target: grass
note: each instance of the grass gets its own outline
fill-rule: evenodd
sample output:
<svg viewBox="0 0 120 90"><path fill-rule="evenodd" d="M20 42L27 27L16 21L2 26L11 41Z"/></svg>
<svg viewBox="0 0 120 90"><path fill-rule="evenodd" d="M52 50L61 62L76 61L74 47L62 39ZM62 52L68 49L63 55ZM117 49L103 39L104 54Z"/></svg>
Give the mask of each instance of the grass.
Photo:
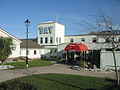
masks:
<svg viewBox="0 0 120 90"><path fill-rule="evenodd" d="M18 81L29 84L34 86L38 88L38 90L118 90L118 88L112 83L115 83L115 81L113 80L103 78L93 77L83 76L73 75L57 74L40 74L38 75L28 76L19 78L16 80L20 80ZM10 84L10 81L6 81L9 82Z"/></svg>
<svg viewBox="0 0 120 90"><path fill-rule="evenodd" d="M29 66L29 68L34 67L36 67L49 66L54 64L49 61L45 60L33 60L28 62ZM5 65L10 65L14 66L14 69L23 69L27 67L25 67L26 63L27 62L12 62L10 63L5 63Z"/></svg>

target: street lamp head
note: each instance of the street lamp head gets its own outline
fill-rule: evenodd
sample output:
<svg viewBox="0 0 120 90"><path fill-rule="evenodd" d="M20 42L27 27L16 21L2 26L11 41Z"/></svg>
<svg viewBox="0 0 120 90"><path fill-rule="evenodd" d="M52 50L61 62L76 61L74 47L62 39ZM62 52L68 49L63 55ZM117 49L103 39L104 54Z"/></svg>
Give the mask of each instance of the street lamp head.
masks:
<svg viewBox="0 0 120 90"><path fill-rule="evenodd" d="M28 19L25 21L25 25L28 26L29 26L30 22Z"/></svg>

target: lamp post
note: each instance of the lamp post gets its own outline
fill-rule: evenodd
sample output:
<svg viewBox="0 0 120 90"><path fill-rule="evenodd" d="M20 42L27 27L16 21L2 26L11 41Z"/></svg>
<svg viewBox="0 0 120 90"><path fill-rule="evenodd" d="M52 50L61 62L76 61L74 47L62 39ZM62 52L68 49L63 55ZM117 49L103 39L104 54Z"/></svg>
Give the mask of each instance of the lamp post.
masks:
<svg viewBox="0 0 120 90"><path fill-rule="evenodd" d="M28 27L30 23L31 22L27 19L25 22L26 28L27 29L26 34L26 67L28 67L28 35L29 31L28 33Z"/></svg>

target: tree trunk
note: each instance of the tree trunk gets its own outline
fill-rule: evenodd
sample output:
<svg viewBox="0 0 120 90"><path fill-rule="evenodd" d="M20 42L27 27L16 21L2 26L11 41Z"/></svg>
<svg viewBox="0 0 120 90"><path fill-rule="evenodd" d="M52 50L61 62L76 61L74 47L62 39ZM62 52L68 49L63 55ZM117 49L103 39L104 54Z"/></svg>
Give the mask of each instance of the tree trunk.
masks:
<svg viewBox="0 0 120 90"><path fill-rule="evenodd" d="M4 60L1 60L2 67L4 64Z"/></svg>
<svg viewBox="0 0 120 90"><path fill-rule="evenodd" d="M117 84L119 87L119 73L117 68L117 64L115 54L115 49L112 50L114 60L115 68L116 76L117 80Z"/></svg>

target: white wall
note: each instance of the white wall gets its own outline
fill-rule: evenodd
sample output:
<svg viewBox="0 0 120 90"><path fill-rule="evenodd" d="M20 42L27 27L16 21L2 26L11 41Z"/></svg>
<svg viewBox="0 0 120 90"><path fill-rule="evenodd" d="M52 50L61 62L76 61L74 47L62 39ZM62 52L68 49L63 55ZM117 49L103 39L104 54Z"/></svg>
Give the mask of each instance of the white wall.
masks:
<svg viewBox="0 0 120 90"><path fill-rule="evenodd" d="M97 40L97 36L95 35L81 35L79 36L65 36L64 39L64 43L70 43L70 39L73 38L74 39L74 43L82 43L83 42L92 43L92 38L96 38ZM81 38L85 38L85 41L81 41Z"/></svg>
<svg viewBox="0 0 120 90"><path fill-rule="evenodd" d="M61 24L57 23L55 23L55 45L60 44L59 42L59 38L61 38L61 43L64 43L65 30L65 26ZM56 42L56 38L58 38L58 43Z"/></svg>
<svg viewBox="0 0 120 90"><path fill-rule="evenodd" d="M50 59L50 49L42 49L41 53L42 51L41 57L48 59Z"/></svg>
<svg viewBox="0 0 120 90"><path fill-rule="evenodd" d="M28 52L29 50L28 57L29 58L41 58L41 54L40 49L34 48L33 50L32 48L30 49L29 47ZM20 56L26 56L26 48L21 48L20 51ZM34 50L36 50L36 54L34 54Z"/></svg>
<svg viewBox="0 0 120 90"><path fill-rule="evenodd" d="M84 43L82 42L90 43L94 43L92 42L93 38L96 38L97 42L100 43L107 41L104 39L107 39L102 36L98 35L91 35L87 34L89 35L85 34L87 35L82 35L74 36L70 35L72 36L65 36L64 39L64 43L70 43L70 39L73 38L74 39L74 43ZM116 38L117 41L120 37L120 35L118 35L114 38ZM85 38L85 41L81 41L81 38Z"/></svg>
<svg viewBox="0 0 120 90"><path fill-rule="evenodd" d="M56 37L61 38L61 43L64 43L64 32L65 26L56 22L46 22L44 23L38 24L38 44L43 45L56 45L60 43L57 43L56 42ZM40 32L39 28L41 27L45 28L46 26L47 28L52 26L53 28L52 29L52 33L50 34L51 33L46 34L42 33L44 34L40 34ZM48 43L45 43L45 37L48 37ZM53 37L53 43L50 43L50 37ZM43 40L43 43L40 43L40 39L42 36ZM59 42L59 40L57 41Z"/></svg>
<svg viewBox="0 0 120 90"><path fill-rule="evenodd" d="M10 58L19 57L20 53L20 43L13 39L13 45L14 43L12 53L9 57Z"/></svg>
<svg viewBox="0 0 120 90"><path fill-rule="evenodd" d="M109 68L108 66L111 66L110 68L112 68L112 66L114 66L114 59L113 59L113 55L111 51L101 51L100 62L101 62L101 68L103 68L104 69L105 68L105 69L108 69ZM115 56L116 56L117 65L120 66L120 52L119 51L116 51ZM107 65L109 65L107 66ZM114 69L114 68L113 69Z"/></svg>
<svg viewBox="0 0 120 90"><path fill-rule="evenodd" d="M60 57L61 59L63 57L63 53L65 48L69 43L62 43L64 44L59 44L57 48L58 58Z"/></svg>
<svg viewBox="0 0 120 90"><path fill-rule="evenodd" d="M44 23L42 24L38 24L38 44L43 45L54 45L55 44L54 40L55 42L54 38L55 40L54 36L55 38L55 23ZM45 28L46 26L47 28L52 26L53 27L52 32L51 34L40 34L40 32L39 28L41 27ZM45 43L45 37L48 37L48 43ZM50 37L53 37L53 43L50 43ZM40 43L40 39L42 36L43 40L43 43Z"/></svg>

